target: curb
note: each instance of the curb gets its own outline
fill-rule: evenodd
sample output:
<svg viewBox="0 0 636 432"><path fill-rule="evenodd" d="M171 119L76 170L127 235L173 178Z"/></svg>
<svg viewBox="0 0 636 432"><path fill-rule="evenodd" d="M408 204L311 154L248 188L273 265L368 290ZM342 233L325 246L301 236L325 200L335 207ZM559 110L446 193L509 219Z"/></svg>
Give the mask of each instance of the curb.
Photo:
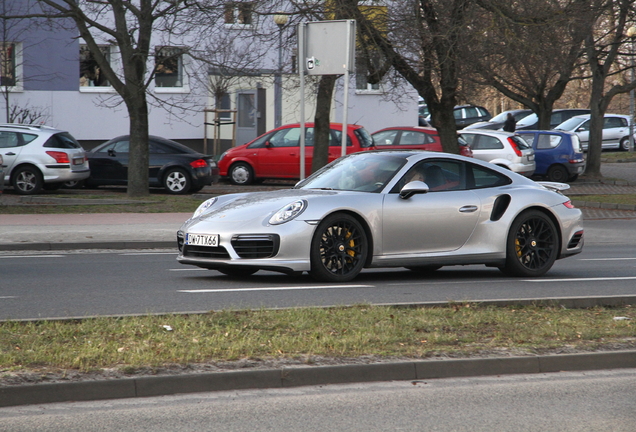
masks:
<svg viewBox="0 0 636 432"><path fill-rule="evenodd" d="M0 244L0 251L53 251L91 249L111 249L115 250L134 249L155 249L172 248L176 250L176 239L173 241L115 241L93 242L75 242L53 243L49 242Z"/></svg>
<svg viewBox="0 0 636 432"><path fill-rule="evenodd" d="M550 355L546 356L437 360L378 364L306 367L263 370L221 372L180 376L150 377L69 383L38 384L23 386L9 386L0 388L0 407L75 401L86 401L159 396L189 393L250 389L283 388L320 385L386 381L418 381L430 379L518 374L529 374L626 368L636 368L636 351L618 351L612 352Z"/></svg>

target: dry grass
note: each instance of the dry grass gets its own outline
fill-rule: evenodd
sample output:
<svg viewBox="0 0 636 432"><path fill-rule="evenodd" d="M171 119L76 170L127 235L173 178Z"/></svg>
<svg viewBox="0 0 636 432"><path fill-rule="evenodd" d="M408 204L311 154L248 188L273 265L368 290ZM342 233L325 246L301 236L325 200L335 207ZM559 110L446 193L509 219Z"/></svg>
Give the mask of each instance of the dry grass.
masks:
<svg viewBox="0 0 636 432"><path fill-rule="evenodd" d="M313 358L353 358L367 356L378 358L423 358L440 355L465 357L501 350L510 352L539 353L557 350L590 351L618 345L636 348L636 312L632 307L581 309L569 310L552 307L489 307L472 304L457 304L446 307L410 308L363 306L332 308L307 308L280 310L233 311L214 312L202 315L177 315L90 319L65 321L0 322L0 372L26 372L42 369L64 369L84 372L112 368L126 371L166 366L269 359L302 359L308 363ZM630 319L614 320L616 316Z"/></svg>

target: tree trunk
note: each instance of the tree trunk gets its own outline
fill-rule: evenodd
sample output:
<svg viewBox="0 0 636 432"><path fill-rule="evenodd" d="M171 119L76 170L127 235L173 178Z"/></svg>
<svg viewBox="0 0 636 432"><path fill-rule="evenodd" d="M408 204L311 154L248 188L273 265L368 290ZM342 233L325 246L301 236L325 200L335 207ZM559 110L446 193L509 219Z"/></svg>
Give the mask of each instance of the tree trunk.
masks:
<svg viewBox="0 0 636 432"><path fill-rule="evenodd" d="M330 119L331 105L333 93L337 76L333 75L325 75L321 77L319 84L316 105L316 112L314 122L314 132L313 157L311 169L312 173L316 171L328 163L328 155L330 140Z"/></svg>
<svg viewBox="0 0 636 432"><path fill-rule="evenodd" d="M144 197L149 195L149 152L148 139L149 133L148 108L144 92L137 97L132 101L128 101L128 111L130 118L130 147L128 171L128 182L127 195L132 198L137 197Z"/></svg>

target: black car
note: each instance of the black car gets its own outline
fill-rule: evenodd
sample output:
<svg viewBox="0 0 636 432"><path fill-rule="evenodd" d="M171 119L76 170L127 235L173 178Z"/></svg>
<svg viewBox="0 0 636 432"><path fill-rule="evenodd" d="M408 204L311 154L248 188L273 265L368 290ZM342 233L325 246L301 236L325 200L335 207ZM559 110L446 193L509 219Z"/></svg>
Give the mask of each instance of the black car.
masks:
<svg viewBox="0 0 636 432"><path fill-rule="evenodd" d="M479 122L484 122L490 120L492 117L488 110L484 107L480 106L466 105L454 106L454 116L457 129L462 129L469 125ZM431 123L431 116L426 117L427 122Z"/></svg>
<svg viewBox="0 0 636 432"><path fill-rule="evenodd" d="M149 136L149 186L154 187L163 187L168 192L174 194L184 194L190 192L196 192L218 180L218 166L212 157L201 154L180 143L156 136ZM85 186L91 187L103 185L127 185L127 176L129 156L129 135L124 135L110 140L87 153L91 174L85 181Z"/></svg>
<svg viewBox="0 0 636 432"><path fill-rule="evenodd" d="M517 109L513 110L504 111L487 121L474 123L465 127L465 129L477 129L498 130L502 129L506 120L508 113L512 114L516 122L517 122L531 114L532 114L532 110L528 109Z"/></svg>
<svg viewBox="0 0 636 432"><path fill-rule="evenodd" d="M590 114L590 109L555 109L552 113L550 123L550 129L552 129L563 122L577 115L586 114ZM539 122L538 117L534 112L526 117L518 121L516 125L516 130L534 130L538 129L538 124Z"/></svg>

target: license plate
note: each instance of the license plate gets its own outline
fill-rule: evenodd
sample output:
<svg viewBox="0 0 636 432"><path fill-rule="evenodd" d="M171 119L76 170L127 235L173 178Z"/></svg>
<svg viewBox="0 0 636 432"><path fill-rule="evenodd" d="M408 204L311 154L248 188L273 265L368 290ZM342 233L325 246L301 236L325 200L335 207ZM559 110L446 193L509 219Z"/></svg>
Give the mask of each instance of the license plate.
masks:
<svg viewBox="0 0 636 432"><path fill-rule="evenodd" d="M73 164L76 165L82 165L84 162L84 158L74 158L73 160Z"/></svg>
<svg viewBox="0 0 636 432"><path fill-rule="evenodd" d="M533 161L535 157L533 156L535 155L529 155L528 157L528 161Z"/></svg>
<svg viewBox="0 0 636 432"><path fill-rule="evenodd" d="M186 244L196 246L204 246L215 247L219 245L219 235L212 235L192 234L188 233L186 236Z"/></svg>

